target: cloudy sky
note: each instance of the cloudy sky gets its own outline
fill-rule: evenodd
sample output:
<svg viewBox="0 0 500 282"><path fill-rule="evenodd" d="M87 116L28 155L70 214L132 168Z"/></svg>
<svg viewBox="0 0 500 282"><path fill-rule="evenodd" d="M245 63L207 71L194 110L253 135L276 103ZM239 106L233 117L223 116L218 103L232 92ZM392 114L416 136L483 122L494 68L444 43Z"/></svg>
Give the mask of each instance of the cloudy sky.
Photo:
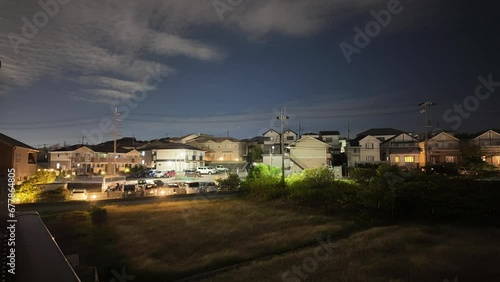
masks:
<svg viewBox="0 0 500 282"><path fill-rule="evenodd" d="M429 100L438 103L428 113L433 127L472 132L499 125L500 87L493 85L500 80L499 23L494 1L408 0L358 0L144 0L47 0L37 1L1 0L0 5L0 132L34 146L59 143L76 143L86 134L86 142L112 139L111 121L115 107L120 114L118 125L118 136L134 136L142 140L198 132L241 138L257 136L270 128L280 128L276 117L282 107L290 118L286 126L296 131L300 121L303 132L315 132L319 130L339 130L345 136L350 123L351 135L372 127L392 127L413 132L423 131L424 116L419 112L419 103ZM474 98L480 75L487 81L490 74L492 83L481 88L482 99ZM373 36L364 41L356 32L368 27ZM379 14L384 26L373 25L374 13ZM453 104L466 106L465 113L458 113Z"/></svg>

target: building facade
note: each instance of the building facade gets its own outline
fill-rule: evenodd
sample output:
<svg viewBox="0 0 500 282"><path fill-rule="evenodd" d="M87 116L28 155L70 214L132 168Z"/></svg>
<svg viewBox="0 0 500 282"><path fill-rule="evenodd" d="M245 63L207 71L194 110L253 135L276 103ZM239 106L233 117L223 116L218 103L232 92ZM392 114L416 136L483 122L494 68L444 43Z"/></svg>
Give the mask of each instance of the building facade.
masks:
<svg viewBox="0 0 500 282"><path fill-rule="evenodd" d="M15 180L16 184L20 184L34 174L37 169L37 156L38 150L28 145L10 137L0 133L0 181L8 179L8 172L11 168L15 170Z"/></svg>

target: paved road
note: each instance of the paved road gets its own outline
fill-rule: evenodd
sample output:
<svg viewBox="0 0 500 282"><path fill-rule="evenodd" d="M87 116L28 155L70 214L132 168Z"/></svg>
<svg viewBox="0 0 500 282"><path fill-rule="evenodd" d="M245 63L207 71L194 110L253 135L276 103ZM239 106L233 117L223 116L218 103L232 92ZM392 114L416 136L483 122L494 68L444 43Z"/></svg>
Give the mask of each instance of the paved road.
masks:
<svg viewBox="0 0 500 282"><path fill-rule="evenodd" d="M164 196L150 196L126 199L116 199L96 201L75 201L56 203L48 203L22 204L16 205L16 212L31 211L36 211L40 213L59 212L79 210L86 210L90 209L91 205L103 206L108 205L130 206L131 205L140 205L164 202L201 200L215 200L225 198L237 197L242 194L237 193L209 193L205 194L192 194L186 195Z"/></svg>

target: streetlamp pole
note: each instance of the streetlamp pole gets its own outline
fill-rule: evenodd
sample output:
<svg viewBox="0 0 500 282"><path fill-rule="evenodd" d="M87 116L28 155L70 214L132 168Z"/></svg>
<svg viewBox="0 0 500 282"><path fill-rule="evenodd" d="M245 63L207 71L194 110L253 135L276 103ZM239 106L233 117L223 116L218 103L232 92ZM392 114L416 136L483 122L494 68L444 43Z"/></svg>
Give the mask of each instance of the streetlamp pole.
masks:
<svg viewBox="0 0 500 282"><path fill-rule="evenodd" d="M289 118L289 117L284 114L283 109L281 109L280 116L279 116L276 118L281 120L281 134L280 138L281 144L281 149L282 165L281 170L282 168L282 177L281 181L284 188L285 183L285 179L284 162L284 124L285 120Z"/></svg>
<svg viewBox="0 0 500 282"><path fill-rule="evenodd" d="M427 147L428 137L427 128L429 127L428 124L427 108L436 105L436 103L430 101L426 101L426 102L421 103L418 105L422 108L420 112L420 113L424 113L424 148L425 162L425 166L427 166L428 160L428 152Z"/></svg>

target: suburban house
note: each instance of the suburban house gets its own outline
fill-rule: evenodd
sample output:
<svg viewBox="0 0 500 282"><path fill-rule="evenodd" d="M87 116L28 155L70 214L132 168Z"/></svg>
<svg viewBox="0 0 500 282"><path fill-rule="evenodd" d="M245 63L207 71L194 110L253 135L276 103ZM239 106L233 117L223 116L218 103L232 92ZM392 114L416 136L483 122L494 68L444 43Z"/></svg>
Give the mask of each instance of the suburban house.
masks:
<svg viewBox="0 0 500 282"><path fill-rule="evenodd" d="M482 156L482 160L490 164L500 167L500 135L499 131L494 130L490 130L484 131L477 134L476 133L476 137L469 141L479 150Z"/></svg>
<svg viewBox="0 0 500 282"><path fill-rule="evenodd" d="M320 131L319 134L319 139L331 146L339 147L340 136L340 132L338 131Z"/></svg>
<svg viewBox="0 0 500 282"><path fill-rule="evenodd" d="M252 156L253 152L258 149L262 153L264 153L264 143L266 139L264 136L258 136L248 139L241 140L241 141L246 143L246 148L247 148L246 152L244 156L244 158L245 156L247 161L254 161L251 156Z"/></svg>
<svg viewBox="0 0 500 282"><path fill-rule="evenodd" d="M8 170L13 168L15 171L15 180L16 184L20 184L36 172L37 168L37 156L38 150L28 145L10 137L0 133L0 179L2 182L8 178Z"/></svg>
<svg viewBox="0 0 500 282"><path fill-rule="evenodd" d="M263 137L265 138L263 152L267 154L272 153L281 153L281 133L273 129L271 129L263 133ZM285 147L290 144L296 141L298 136L297 133L289 129L288 129L284 131L284 140Z"/></svg>
<svg viewBox="0 0 500 282"><path fill-rule="evenodd" d="M460 140L449 133L445 132L441 132L431 138L427 142L427 149L425 153L428 155L426 159L424 153L424 160L428 161L431 165L432 164L457 163L461 161Z"/></svg>
<svg viewBox="0 0 500 282"><path fill-rule="evenodd" d="M419 168L420 164L420 158L421 150L419 146L419 140L415 137L407 133L401 133L381 143L381 160L386 161L399 166L404 166L408 168Z"/></svg>
<svg viewBox="0 0 500 282"><path fill-rule="evenodd" d="M205 166L205 151L190 145L179 143L160 141L155 141L138 148L144 156L145 160L144 160L146 167L155 168L158 170L170 170L183 171L186 169L190 169Z"/></svg>
<svg viewBox="0 0 500 282"><path fill-rule="evenodd" d="M231 137L216 137L208 135L202 135L195 138L191 138L190 140L186 141L186 144L192 146L201 150L205 152L205 161L210 162L240 162L245 161L245 157L247 149L247 143Z"/></svg>
<svg viewBox="0 0 500 282"><path fill-rule="evenodd" d="M379 163L384 160L382 157L381 144L387 140L405 132L396 129L388 128L373 128L358 134L357 137L349 141L347 150L348 166L355 166L358 164L372 164Z"/></svg>
<svg viewBox="0 0 500 282"><path fill-rule="evenodd" d="M121 147L117 147L116 152L116 156L114 159L114 146L110 146L107 144L93 146L80 144L66 147L49 152L50 156L49 161L49 168L61 171L65 171L75 173L76 175L105 173L110 175L114 172L113 167L116 163L116 172L124 171L133 167L143 165L143 157L140 152L134 149L126 149Z"/></svg>
<svg viewBox="0 0 500 282"><path fill-rule="evenodd" d="M331 165L332 155L330 151L330 145L316 138L307 135L293 143L289 145L290 170L295 171L300 171L304 169L311 168L323 167Z"/></svg>

